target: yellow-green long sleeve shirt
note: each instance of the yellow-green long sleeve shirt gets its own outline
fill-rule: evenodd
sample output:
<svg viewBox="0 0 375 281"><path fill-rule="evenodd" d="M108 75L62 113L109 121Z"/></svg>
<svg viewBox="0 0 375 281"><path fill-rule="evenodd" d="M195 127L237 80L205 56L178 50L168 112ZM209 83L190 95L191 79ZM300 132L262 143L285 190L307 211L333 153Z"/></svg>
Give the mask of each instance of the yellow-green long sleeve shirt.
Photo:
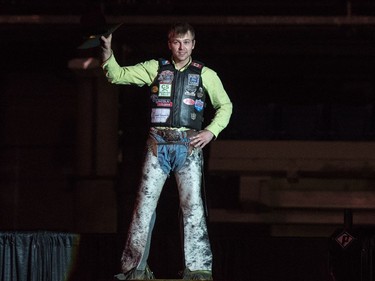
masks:
<svg viewBox="0 0 375 281"><path fill-rule="evenodd" d="M201 75L204 89L207 93L216 112L214 117L205 129L210 131L217 137L222 130L228 125L232 111L232 104L226 92L220 79L215 71L207 67L203 67ZM102 67L109 82L114 84L131 85L136 85L140 87L146 85L150 86L157 75L159 65L157 60L151 60L136 64L137 65L121 67L117 62L113 54L108 60L103 63ZM186 67L180 70L183 71Z"/></svg>

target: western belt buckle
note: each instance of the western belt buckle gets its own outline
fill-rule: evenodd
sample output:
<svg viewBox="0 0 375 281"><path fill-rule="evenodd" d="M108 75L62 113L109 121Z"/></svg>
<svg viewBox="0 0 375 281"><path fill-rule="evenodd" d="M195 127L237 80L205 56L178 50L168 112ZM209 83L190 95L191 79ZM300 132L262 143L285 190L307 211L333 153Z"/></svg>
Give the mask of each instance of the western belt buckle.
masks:
<svg viewBox="0 0 375 281"><path fill-rule="evenodd" d="M180 140L180 136L179 132L172 130L167 130L163 131L164 135L163 133L163 138L167 140L168 141L178 141Z"/></svg>

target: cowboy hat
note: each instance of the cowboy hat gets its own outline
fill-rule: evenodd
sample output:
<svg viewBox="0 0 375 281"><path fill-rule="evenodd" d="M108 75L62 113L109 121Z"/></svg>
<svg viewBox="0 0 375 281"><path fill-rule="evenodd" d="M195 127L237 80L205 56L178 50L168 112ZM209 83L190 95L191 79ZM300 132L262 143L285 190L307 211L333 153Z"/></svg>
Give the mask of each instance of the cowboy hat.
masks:
<svg viewBox="0 0 375 281"><path fill-rule="evenodd" d="M84 40L82 44L78 46L78 49L85 49L92 48L96 47L100 45L100 40L101 36L108 37L112 33L118 29L123 23L115 24L107 24L106 20L103 14L99 11L92 11L82 16L80 21L82 29L83 39Z"/></svg>

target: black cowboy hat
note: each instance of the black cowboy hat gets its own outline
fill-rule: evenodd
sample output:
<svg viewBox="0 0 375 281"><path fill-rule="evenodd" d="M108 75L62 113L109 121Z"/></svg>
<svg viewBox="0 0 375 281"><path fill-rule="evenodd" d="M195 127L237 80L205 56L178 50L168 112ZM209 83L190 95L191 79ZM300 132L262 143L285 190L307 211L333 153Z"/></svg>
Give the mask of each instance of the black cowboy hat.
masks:
<svg viewBox="0 0 375 281"><path fill-rule="evenodd" d="M85 49L92 48L96 47L100 45L100 40L101 36L108 37L112 33L118 29L123 23L115 24L107 24L106 20L104 16L100 11L96 10L92 10L82 16L80 21L81 23L82 32L83 36L83 40L84 40L82 44L78 46L78 49Z"/></svg>
<svg viewBox="0 0 375 281"><path fill-rule="evenodd" d="M101 36L103 36L107 37L120 27L122 23L114 25L113 26L101 27L95 31L88 33L83 36L84 41L79 47L78 45L78 49L85 49L92 48L96 47L100 45L100 40Z"/></svg>

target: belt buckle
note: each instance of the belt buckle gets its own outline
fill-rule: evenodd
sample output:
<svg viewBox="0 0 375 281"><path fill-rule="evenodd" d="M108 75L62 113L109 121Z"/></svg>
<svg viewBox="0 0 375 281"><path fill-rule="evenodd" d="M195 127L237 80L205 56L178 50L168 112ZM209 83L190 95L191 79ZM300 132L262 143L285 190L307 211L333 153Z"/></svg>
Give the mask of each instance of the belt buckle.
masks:
<svg viewBox="0 0 375 281"><path fill-rule="evenodd" d="M165 130L164 133L163 139L164 138L168 141L176 141L180 140L180 136L178 132L173 130Z"/></svg>

